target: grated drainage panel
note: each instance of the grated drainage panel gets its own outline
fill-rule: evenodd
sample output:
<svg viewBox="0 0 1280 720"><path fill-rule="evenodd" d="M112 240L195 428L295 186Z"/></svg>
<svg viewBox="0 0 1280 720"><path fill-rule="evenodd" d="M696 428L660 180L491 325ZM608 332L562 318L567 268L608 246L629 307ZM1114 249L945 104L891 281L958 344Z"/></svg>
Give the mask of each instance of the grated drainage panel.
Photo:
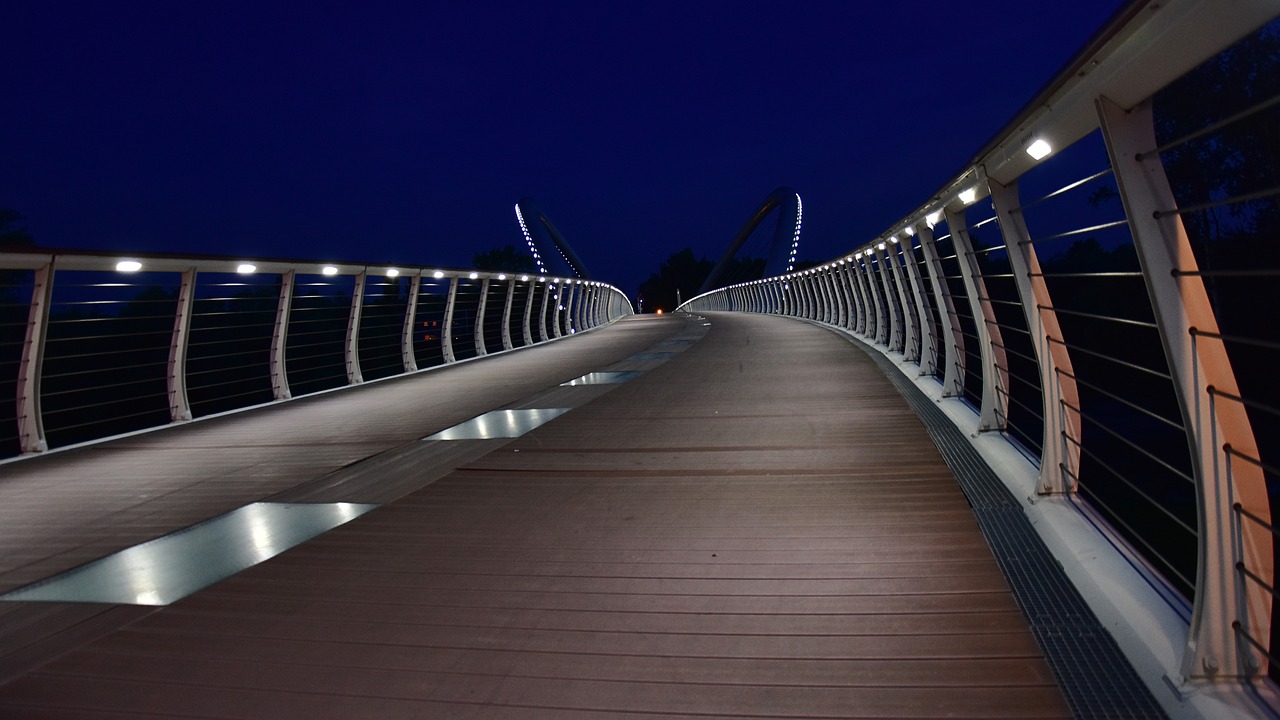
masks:
<svg viewBox="0 0 1280 720"><path fill-rule="evenodd" d="M880 353L854 338L854 343L875 361L922 421L968 499L980 527L1027 620L1076 718L1156 719L1166 715L1040 538L1015 498L942 410Z"/></svg>

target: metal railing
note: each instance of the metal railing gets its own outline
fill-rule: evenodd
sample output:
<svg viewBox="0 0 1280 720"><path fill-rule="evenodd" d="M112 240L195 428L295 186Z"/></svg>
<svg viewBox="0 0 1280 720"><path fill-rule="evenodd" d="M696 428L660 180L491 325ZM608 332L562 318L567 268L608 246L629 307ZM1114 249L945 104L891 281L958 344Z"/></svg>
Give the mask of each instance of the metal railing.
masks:
<svg viewBox="0 0 1280 720"><path fill-rule="evenodd" d="M290 261L255 261L208 257L138 256L36 251L0 254L0 387L15 402L0 417L0 458L10 458L406 373L545 342L607 324L633 312L628 299L617 288L595 281L520 274Z"/></svg>
<svg viewBox="0 0 1280 720"><path fill-rule="evenodd" d="M1132 2L955 178L879 236L816 268L721 289L689 300L680 310L765 312L805 318L839 328L884 353L908 376L952 411L948 415L989 453L991 438L1007 440L1024 459L998 464L1015 496L1072 508L1083 547L1101 533L1142 582L1150 583L1161 607L1104 607L1129 632L1126 651L1149 658L1186 694L1226 679L1273 691L1277 665L1274 507L1280 508L1280 387L1273 378L1280 352L1280 326L1271 315L1280 298L1280 81L1280 24L1275 3L1174 0L1166 3ZM1137 617L1173 617L1174 635L1151 641L1149 621ZM1093 580L1097 596L1112 596L1106 578ZM1056 547L1070 563L1080 562L1068 548ZM1145 678L1153 689L1163 684L1158 674Z"/></svg>

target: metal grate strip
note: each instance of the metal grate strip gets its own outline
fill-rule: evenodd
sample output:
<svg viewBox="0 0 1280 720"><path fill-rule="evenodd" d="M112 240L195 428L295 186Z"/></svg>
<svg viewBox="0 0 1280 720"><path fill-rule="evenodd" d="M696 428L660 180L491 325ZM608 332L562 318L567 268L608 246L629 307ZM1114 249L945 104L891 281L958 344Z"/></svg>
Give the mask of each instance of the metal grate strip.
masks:
<svg viewBox="0 0 1280 720"><path fill-rule="evenodd" d="M857 340L853 342L875 361L922 421L966 496L981 528L1076 718L1163 718L1167 717L1120 650L1110 633L1103 627L1027 519L1020 504L942 410L896 368L888 358Z"/></svg>

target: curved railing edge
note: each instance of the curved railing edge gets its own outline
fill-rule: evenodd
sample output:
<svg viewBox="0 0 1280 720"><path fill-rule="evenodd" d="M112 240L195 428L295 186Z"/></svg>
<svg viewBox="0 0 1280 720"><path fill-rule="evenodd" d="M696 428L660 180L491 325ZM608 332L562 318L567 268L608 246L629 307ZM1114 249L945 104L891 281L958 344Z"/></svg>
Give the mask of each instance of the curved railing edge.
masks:
<svg viewBox="0 0 1280 720"><path fill-rule="evenodd" d="M1232 3L1230 12L1210 0L1130 3L1030 105L958 175L879 236L815 268L710 291L684 302L676 311L743 311L794 316L836 328L889 356L904 374L933 397L991 463L1037 522L1037 528L1165 708L1182 714L1191 704L1211 717L1222 702L1236 710L1254 708L1246 694L1265 693L1274 707L1276 687L1266 680L1274 582L1270 512L1261 465L1232 461L1231 455L1257 457L1257 444L1242 406L1215 399L1238 394L1238 384L1220 343L1197 342L1197 336L1216 337L1218 325L1162 167L1152 129L1151 96L1190 70L1276 17L1275 3L1248 1ZM1059 434L1080 439L1078 420L1058 417L1061 403L1076 393L1065 346L1036 350L1044 384L1046 455L1038 467L1001 438L999 389L1009 381L996 356L1004 350L986 330L994 320L965 224L964 209L978 200L991 197L1032 337L1053 336L1057 321L1021 218L1017 194L1017 180L1040 160L1032 148L1043 139L1055 151L1095 132L1100 132L1115 174L1129 230L1143 271L1187 435L1198 494L1199 522L1195 603L1187 612L1118 534L1085 513L1073 498L1080 449L1058 439ZM943 337L933 338L922 317L917 330L898 316L926 296L950 303L946 281L939 277L932 227L945 219L954 241L967 294L956 298L976 320L983 389L980 406L961 399L964 379L954 369L965 361L952 355L961 329L942 322ZM922 347L947 351L941 386L923 369ZM895 243L917 240L924 258L918 265L900 262Z"/></svg>
<svg viewBox="0 0 1280 720"><path fill-rule="evenodd" d="M628 298L621 290L605 282L525 273L297 260L257 260L245 258L139 253L120 253L33 249L16 252L0 251L0 270L33 270L32 295L18 370L17 413L21 454L0 460L4 464L273 405L292 400L403 377L553 342L604 327L634 313ZM142 271L180 274L182 278L170 348L168 379L171 419L169 423L50 448L45 439L40 404L40 384L45 337L56 273L69 271L114 272L124 275ZM281 275L281 288L272 340L272 400L194 417L185 397L185 352L196 273ZM363 299L363 280L372 274L411 280L402 343L403 372L365 381L359 372L359 320L350 323L344 350L348 376L347 384L297 395L291 393L285 373L284 340L289 323L292 277L298 273L332 277L353 276L358 280L351 298L351 316L358 319ZM552 311L549 323L545 310L536 317L526 311L523 344L516 346L508 335L509 324L503 324L502 349L487 349L482 339L476 341L477 355L458 360L452 351L450 324L459 280L479 281L485 297L491 282L508 282L506 306L500 309L509 316L516 283L553 287L563 306ZM441 337L442 363L418 369L411 344L420 280L427 277L449 281L450 288ZM485 323L483 314L473 324L473 335L482 333ZM535 293L529 293L527 303L532 304Z"/></svg>

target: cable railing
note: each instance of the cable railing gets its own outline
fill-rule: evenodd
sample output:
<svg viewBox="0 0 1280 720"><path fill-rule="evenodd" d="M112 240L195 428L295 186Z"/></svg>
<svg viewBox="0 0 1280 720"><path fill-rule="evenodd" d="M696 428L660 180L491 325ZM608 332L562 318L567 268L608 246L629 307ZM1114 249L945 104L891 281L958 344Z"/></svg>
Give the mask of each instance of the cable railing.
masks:
<svg viewBox="0 0 1280 720"><path fill-rule="evenodd" d="M285 261L246 262L228 258L145 256L117 257L94 253L33 251L0 254L0 388L17 400L0 413L0 459L21 456L412 372L538 343L607 324L632 312L623 292L595 281L515 274ZM534 301L564 295L553 314L536 314ZM543 321L563 322L561 331L549 334Z"/></svg>
<svg viewBox="0 0 1280 720"><path fill-rule="evenodd" d="M1174 685L1184 697L1225 678L1247 684L1258 697L1275 698L1280 629L1274 599L1277 540L1272 518L1280 509L1280 382L1280 325L1270 316L1280 297L1280 71L1280 24L1274 4L1242 3L1225 12L1210 0L1176 0L1158 5L1133 2L960 173L887 231L820 267L723 288L691 300L681 309L767 312L812 319L851 334L882 354L940 404L989 459L1030 514L1043 505L1071 509L1070 533L1045 536L1066 565L1084 565L1096 611L1114 621L1127 652L1164 670L1145 679L1154 691ZM817 286L816 303L849 297L848 310L770 302L798 284ZM1099 534L1116 559L1095 577L1080 556L1095 553ZM1116 591L1116 572L1132 574L1125 592ZM1135 605L1136 586L1149 588L1149 602Z"/></svg>

